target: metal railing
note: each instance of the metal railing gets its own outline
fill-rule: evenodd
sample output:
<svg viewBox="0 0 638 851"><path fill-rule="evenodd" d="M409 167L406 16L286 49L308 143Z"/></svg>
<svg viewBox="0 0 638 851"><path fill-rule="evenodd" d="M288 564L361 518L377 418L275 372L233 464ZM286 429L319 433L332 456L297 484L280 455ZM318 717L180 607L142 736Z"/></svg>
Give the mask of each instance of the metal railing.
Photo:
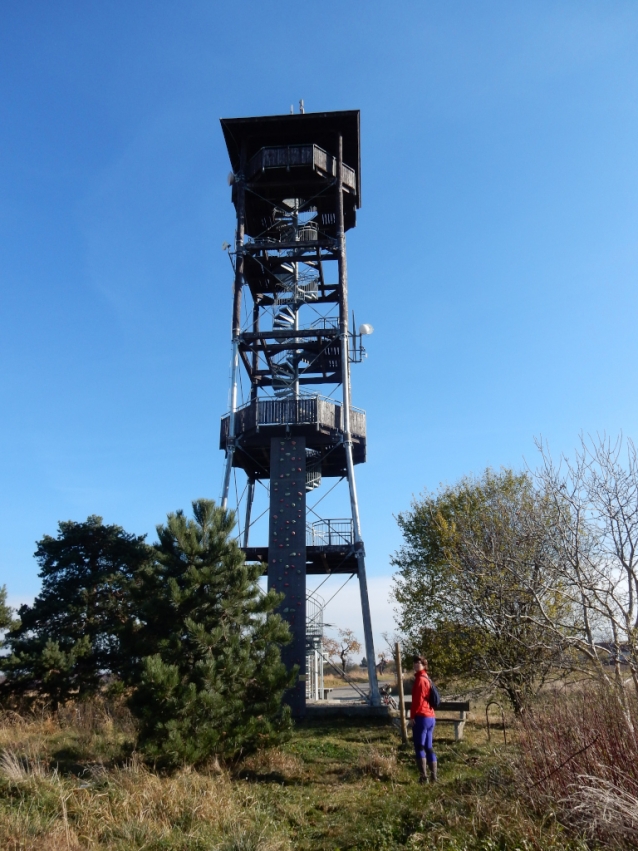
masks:
<svg viewBox="0 0 638 851"><path fill-rule="evenodd" d="M257 425L295 424L317 423L317 397L295 399L291 398L279 399L267 399L259 400L257 421Z"/></svg>
<svg viewBox="0 0 638 851"><path fill-rule="evenodd" d="M309 329L332 330L339 328L339 321L338 317L322 317L310 323Z"/></svg>
<svg viewBox="0 0 638 851"><path fill-rule="evenodd" d="M351 546L354 542L354 532L352 519L329 519L317 521L311 524L307 525L306 546Z"/></svg>
<svg viewBox="0 0 638 851"><path fill-rule="evenodd" d="M342 429L342 406L333 400L318 396L303 396L299 398L261 398L256 401L250 401L236 410L235 430L237 434L262 426L318 424L338 431ZM351 431L355 436L366 437L366 416L364 411L351 406ZM222 420L222 440L227 436L228 426L228 413Z"/></svg>
<svg viewBox="0 0 638 851"><path fill-rule="evenodd" d="M323 598L316 594L309 593L306 598L306 698L313 700L323 699L324 695L323 626L323 620L324 602Z"/></svg>
<svg viewBox="0 0 638 851"><path fill-rule="evenodd" d="M323 616L324 600L320 596L309 593L306 598L306 635L314 641L317 638L322 639L323 635Z"/></svg>

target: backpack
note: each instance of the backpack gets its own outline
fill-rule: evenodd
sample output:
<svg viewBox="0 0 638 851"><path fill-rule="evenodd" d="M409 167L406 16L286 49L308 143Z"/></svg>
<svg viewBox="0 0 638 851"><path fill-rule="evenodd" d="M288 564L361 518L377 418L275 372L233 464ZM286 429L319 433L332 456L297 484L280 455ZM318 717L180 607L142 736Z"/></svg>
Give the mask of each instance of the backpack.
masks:
<svg viewBox="0 0 638 851"><path fill-rule="evenodd" d="M430 687L427 700L432 709L437 710L441 703L441 697L439 692L436 686L432 680L428 676L429 685Z"/></svg>

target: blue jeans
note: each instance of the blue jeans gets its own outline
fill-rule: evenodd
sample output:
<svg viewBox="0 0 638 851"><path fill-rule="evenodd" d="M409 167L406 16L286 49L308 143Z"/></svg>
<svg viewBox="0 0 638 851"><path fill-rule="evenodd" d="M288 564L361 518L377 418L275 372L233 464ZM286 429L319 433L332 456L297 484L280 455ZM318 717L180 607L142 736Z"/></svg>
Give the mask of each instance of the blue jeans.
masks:
<svg viewBox="0 0 638 851"><path fill-rule="evenodd" d="M420 758L425 757L428 763L432 763L437 761L436 755L433 749L433 733L436 721L434 717L419 716L413 718L413 739L416 756Z"/></svg>

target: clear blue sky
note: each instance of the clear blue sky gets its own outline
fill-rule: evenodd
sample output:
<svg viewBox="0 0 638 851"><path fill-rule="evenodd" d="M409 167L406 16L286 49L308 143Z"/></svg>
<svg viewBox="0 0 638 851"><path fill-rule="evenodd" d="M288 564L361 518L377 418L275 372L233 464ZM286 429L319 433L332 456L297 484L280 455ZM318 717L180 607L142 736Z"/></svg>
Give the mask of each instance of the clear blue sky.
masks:
<svg viewBox="0 0 638 851"><path fill-rule="evenodd" d="M0 182L1 448L0 577L14 602L31 599L39 588L33 543L62 519L81 520L94 513L152 539L156 522L198 496L219 497L222 467L217 431L228 397L231 268L220 244L232 240L234 219L226 178L229 168L218 118L286 112L303 97L308 111L361 109L363 207L348 242L351 301L359 320L375 325L367 362L353 371L354 402L368 411L369 462L358 474L377 631L391 624L386 598L390 554L400 542L393 514L408 507L413 494L486 467L534 463L533 436L546 436L555 452L573 450L580 430L638 435L637 359L638 187L638 3L583 0L360 2L219 2L4 0L0 7Z"/></svg>

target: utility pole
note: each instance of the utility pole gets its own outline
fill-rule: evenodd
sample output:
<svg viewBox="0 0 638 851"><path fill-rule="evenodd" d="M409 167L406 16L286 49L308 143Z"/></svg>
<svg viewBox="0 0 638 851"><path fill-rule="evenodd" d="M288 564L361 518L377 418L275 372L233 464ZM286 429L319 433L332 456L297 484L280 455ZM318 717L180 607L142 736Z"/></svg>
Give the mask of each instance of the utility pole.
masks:
<svg viewBox="0 0 638 851"><path fill-rule="evenodd" d="M397 676L397 683L398 687L402 743L407 744L408 740L406 718L405 701L403 676L400 645L397 641L395 645L395 660Z"/></svg>

